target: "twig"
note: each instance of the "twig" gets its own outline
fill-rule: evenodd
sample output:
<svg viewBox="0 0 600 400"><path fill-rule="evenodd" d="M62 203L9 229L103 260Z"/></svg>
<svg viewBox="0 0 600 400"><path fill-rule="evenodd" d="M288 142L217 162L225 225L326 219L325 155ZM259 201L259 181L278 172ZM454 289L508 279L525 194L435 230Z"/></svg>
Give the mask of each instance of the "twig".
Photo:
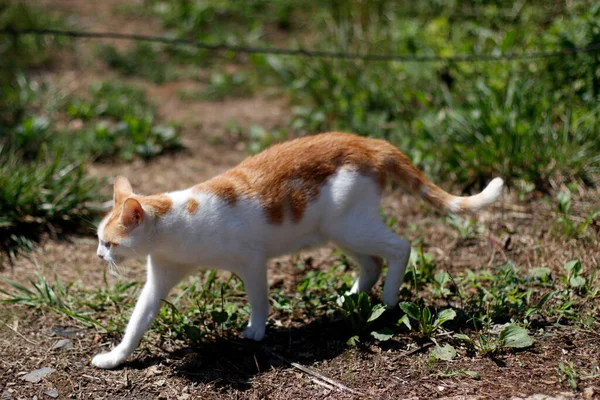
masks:
<svg viewBox="0 0 600 400"><path fill-rule="evenodd" d="M272 355L300 370L305 373L330 384L338 388L349 392L359 396L365 396L364 394L348 387L322 374L315 370L295 362L291 362L282 356L274 352L269 351Z"/></svg>
<svg viewBox="0 0 600 400"><path fill-rule="evenodd" d="M315 383L328 389L329 390L334 390L334 387L330 385L329 384L322 381L313 377L311 377L310 380Z"/></svg>
<svg viewBox="0 0 600 400"><path fill-rule="evenodd" d="M424 349L433 345L435 343L431 342L428 342L420 347L407 351L399 356L402 357L406 357L418 352L422 351Z"/></svg>
<svg viewBox="0 0 600 400"><path fill-rule="evenodd" d="M0 321L1 323L10 329L19 336L25 340L29 343L36 346L40 346L40 343L32 341L26 337L4 321Z"/></svg>

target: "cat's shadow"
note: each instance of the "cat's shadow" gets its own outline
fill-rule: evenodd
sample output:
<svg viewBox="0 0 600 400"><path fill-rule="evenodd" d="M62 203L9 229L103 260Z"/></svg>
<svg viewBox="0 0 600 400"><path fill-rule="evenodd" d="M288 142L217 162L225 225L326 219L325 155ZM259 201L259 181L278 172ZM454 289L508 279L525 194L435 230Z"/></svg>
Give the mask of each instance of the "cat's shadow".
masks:
<svg viewBox="0 0 600 400"><path fill-rule="evenodd" d="M250 387L250 380L255 376L273 368L291 368L291 362L308 365L318 361L332 359L347 349L348 327L344 320L321 319L313 321L308 324L288 329L282 328L270 327L263 341L256 342L235 337L224 337L198 345L185 347L169 353L167 357L148 356L131 362L125 366L135 369L144 369L160 363L168 365L176 375L195 383L211 384L218 387L231 387L243 391Z"/></svg>

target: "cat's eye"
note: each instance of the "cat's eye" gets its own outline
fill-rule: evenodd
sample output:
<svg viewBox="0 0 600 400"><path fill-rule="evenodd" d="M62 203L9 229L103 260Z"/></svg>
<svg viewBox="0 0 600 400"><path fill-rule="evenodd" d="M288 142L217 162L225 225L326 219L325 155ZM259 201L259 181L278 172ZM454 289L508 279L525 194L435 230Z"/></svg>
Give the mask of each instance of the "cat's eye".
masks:
<svg viewBox="0 0 600 400"><path fill-rule="evenodd" d="M112 242L107 242L100 240L100 244L105 247L108 248L112 248L115 244Z"/></svg>

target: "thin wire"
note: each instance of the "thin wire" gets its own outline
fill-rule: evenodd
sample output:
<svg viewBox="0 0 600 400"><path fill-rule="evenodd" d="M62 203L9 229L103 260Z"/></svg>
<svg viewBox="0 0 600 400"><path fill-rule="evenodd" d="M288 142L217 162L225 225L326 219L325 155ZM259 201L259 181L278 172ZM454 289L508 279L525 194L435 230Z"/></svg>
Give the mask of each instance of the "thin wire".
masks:
<svg viewBox="0 0 600 400"><path fill-rule="evenodd" d="M78 38L127 40L189 46L212 51L230 51L247 54L264 54L321 58L370 61L424 62L477 62L523 60L554 57L584 53L596 52L600 51L600 43L595 43L587 46L566 48L553 51L526 53L508 53L497 55L461 55L445 57L439 56L423 56L392 54L365 54L299 49L289 49L265 47L238 46L223 44L213 44L193 40L136 34L128 34L109 32L92 32L68 30L44 29L1 29L0 35L35 35L39 36L50 35Z"/></svg>

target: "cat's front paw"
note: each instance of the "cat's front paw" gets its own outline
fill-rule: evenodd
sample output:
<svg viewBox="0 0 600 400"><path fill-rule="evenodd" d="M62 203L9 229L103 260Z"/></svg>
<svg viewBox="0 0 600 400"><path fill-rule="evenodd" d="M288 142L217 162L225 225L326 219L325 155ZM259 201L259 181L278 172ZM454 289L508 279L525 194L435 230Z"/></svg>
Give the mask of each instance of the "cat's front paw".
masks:
<svg viewBox="0 0 600 400"><path fill-rule="evenodd" d="M243 336L247 339L255 340L256 341L260 341L264 338L265 334L265 326L259 327L252 326L248 325L245 329L243 333Z"/></svg>
<svg viewBox="0 0 600 400"><path fill-rule="evenodd" d="M92 364L98 368L107 369L113 369L121 364L126 361L127 355L123 353L113 350L113 351L96 355L92 360Z"/></svg>

